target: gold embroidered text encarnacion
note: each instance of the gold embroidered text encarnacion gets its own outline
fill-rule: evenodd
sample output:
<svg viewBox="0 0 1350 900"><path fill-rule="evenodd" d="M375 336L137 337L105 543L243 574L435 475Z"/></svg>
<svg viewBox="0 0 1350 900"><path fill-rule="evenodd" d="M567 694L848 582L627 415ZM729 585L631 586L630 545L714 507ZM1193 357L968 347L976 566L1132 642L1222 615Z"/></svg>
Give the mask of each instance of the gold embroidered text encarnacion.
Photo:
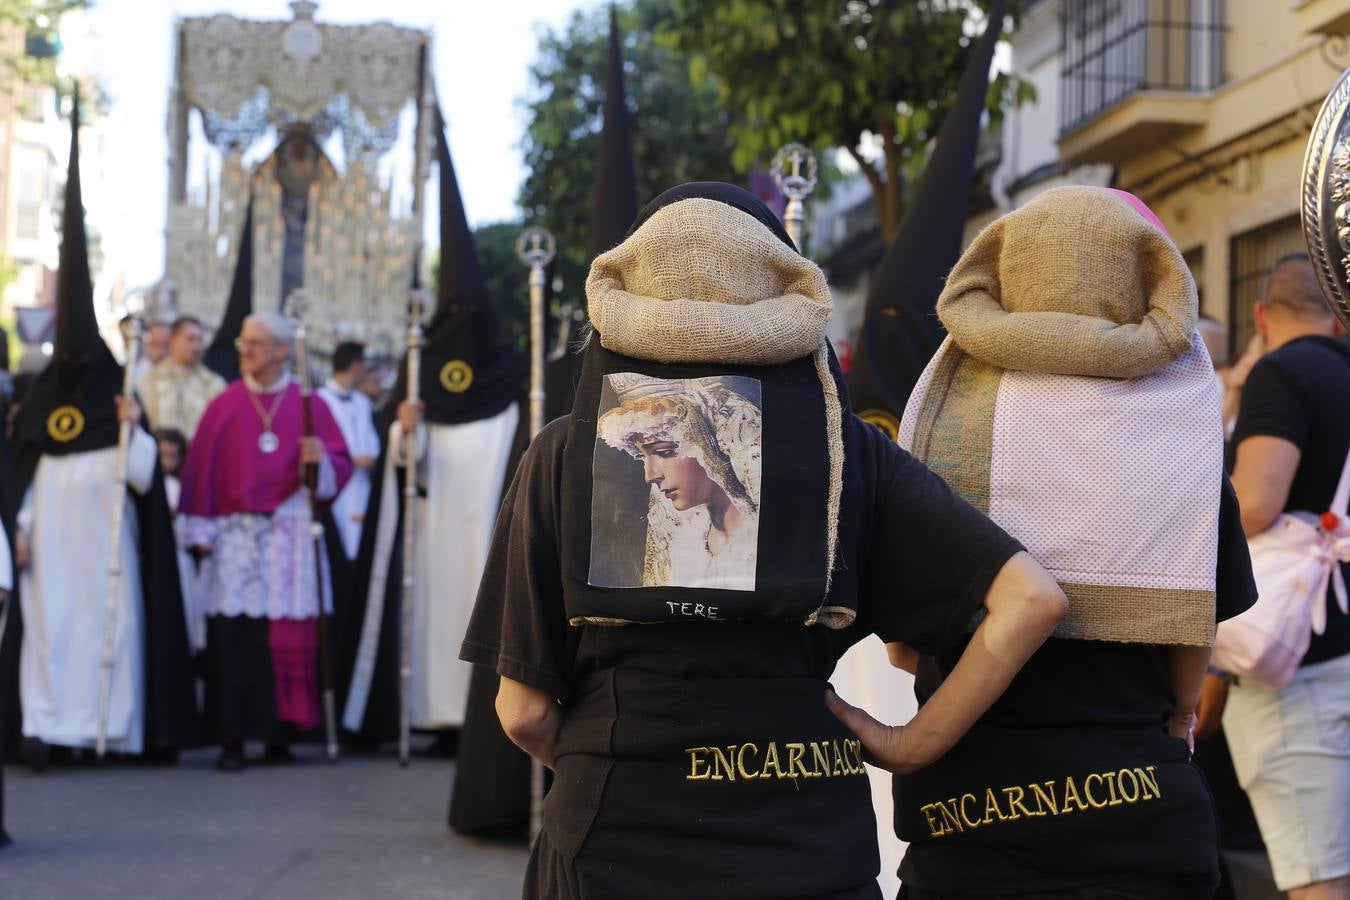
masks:
<svg viewBox="0 0 1350 900"><path fill-rule="evenodd" d="M1056 778L1025 786L1014 786L997 789L990 787L981 793L969 793L920 806L932 838L974 830L994 824L1050 815L1055 816L1153 800L1162 797L1153 765L1089 774L1079 782L1069 775L1060 783Z"/></svg>
<svg viewBox="0 0 1350 900"><path fill-rule="evenodd" d="M752 742L722 746L688 747L689 771L685 780L704 781L749 781L760 779L828 778L865 775L861 741L833 739L810 742L768 742L762 746Z"/></svg>

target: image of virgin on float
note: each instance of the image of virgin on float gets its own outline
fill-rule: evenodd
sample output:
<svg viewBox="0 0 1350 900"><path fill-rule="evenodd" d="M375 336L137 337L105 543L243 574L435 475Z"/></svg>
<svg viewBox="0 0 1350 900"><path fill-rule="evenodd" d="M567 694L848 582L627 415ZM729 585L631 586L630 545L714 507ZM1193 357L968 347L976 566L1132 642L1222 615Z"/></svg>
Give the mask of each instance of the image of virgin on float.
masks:
<svg viewBox="0 0 1350 900"><path fill-rule="evenodd" d="M760 381L739 375L670 380L631 373L605 375L599 406L593 469L593 510L589 585L610 588L671 586L746 591L755 590L761 478L762 406Z"/></svg>

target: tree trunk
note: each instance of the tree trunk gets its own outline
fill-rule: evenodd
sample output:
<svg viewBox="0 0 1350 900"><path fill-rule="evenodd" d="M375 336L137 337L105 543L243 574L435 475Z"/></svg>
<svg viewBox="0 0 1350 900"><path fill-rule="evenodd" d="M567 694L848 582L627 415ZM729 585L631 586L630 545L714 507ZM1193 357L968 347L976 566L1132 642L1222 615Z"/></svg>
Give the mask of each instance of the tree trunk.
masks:
<svg viewBox="0 0 1350 900"><path fill-rule="evenodd" d="M883 236L888 246L899 228L902 202L903 184L900 147L896 139L894 122L889 121L882 124L880 131L883 142L883 157L886 176L884 186L884 199L885 215L883 227Z"/></svg>
<svg viewBox="0 0 1350 900"><path fill-rule="evenodd" d="M874 212L881 228L884 240L889 241L889 236L886 222L885 187L882 177L873 165L863 158L855 146L848 146L848 151L868 181L871 189Z"/></svg>
<svg viewBox="0 0 1350 900"><path fill-rule="evenodd" d="M903 205L903 189L902 162L899 145L895 141L894 125L887 125L877 130L883 141L883 156L882 171L862 157L856 147L848 146L848 151L867 179L871 189L874 210L885 244L889 245L899 227Z"/></svg>

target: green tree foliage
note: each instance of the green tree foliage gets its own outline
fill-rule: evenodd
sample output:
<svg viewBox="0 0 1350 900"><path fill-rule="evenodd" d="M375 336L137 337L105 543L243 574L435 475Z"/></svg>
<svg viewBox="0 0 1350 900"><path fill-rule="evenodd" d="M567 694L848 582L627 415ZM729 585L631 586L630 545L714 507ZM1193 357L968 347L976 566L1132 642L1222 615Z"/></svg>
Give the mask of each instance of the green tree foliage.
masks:
<svg viewBox="0 0 1350 900"><path fill-rule="evenodd" d="M560 31L545 30L540 37L537 59L531 68L531 91L525 102L529 123L523 146L528 175L518 198L526 223L544 225L556 235L559 251L558 269L564 302L579 300L588 266L587 250L607 54L608 8L598 7L587 13L577 12ZM640 204L676 183L692 180L744 181L752 161L733 162L731 119L719 101L713 84L693 81L684 53L655 39L656 33L675 24L670 0L636 0L618 9L634 144Z"/></svg>
<svg viewBox="0 0 1350 900"><path fill-rule="evenodd" d="M714 85L719 97L736 116L731 122L735 164L742 167L771 156L784 142L797 141L816 147L845 147L871 182L877 216L888 239L902 217L904 181L922 167L926 150L948 110L977 35L982 31L988 0L777 0L671 0L676 14L663 30L662 43L687 55L694 82ZM1030 89L1001 75L990 89L990 109L995 113L1028 94ZM880 164L869 163L864 146L870 137L881 143Z"/></svg>
<svg viewBox="0 0 1350 900"><path fill-rule="evenodd" d="M499 341L522 349L527 346L529 322L528 287L528 270L515 256L515 243L524 226L513 221L483 225L474 230L474 242L489 293L496 305L499 319Z"/></svg>
<svg viewBox="0 0 1350 900"><path fill-rule="evenodd" d="M30 82L55 83L55 59L60 51L58 27L61 16L69 10L88 8L89 0L0 0L0 34L9 34L16 26L24 36L23 48L20 52L0 51L0 88L8 88L16 79Z"/></svg>

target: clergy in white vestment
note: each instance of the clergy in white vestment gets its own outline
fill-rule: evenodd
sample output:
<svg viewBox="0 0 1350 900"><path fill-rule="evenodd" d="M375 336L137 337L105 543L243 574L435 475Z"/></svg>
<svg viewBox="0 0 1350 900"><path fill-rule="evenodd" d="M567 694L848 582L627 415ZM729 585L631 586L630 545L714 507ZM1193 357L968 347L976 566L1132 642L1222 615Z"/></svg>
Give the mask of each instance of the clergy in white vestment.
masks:
<svg viewBox="0 0 1350 900"><path fill-rule="evenodd" d="M422 352L419 405L401 402L397 421L389 423L388 446L376 471L356 573L357 595L342 656L351 671L342 725L369 741L390 741L398 737L401 650L404 428L415 435L414 463L419 489L413 508L414 584L410 642L411 682L410 720L414 728L442 731L462 726L472 667L447 650L463 638L485 560L520 416L518 399L524 391L527 362L519 350L499 344L496 311L480 269L442 130L439 134L441 266L436 307ZM392 395L396 402L408 397L406 364Z"/></svg>
<svg viewBox="0 0 1350 900"><path fill-rule="evenodd" d="M19 672L22 732L29 761L37 768L45 767L49 744L83 749L95 745L102 711L109 750L131 754L175 749L196 739L197 721L184 616L167 507L154 441L140 423L141 409L134 397L121 395L123 372L98 333L87 259L78 168L78 115L74 114L57 293L57 325L52 362L32 385L14 422L17 493L21 499L15 538L21 617ZM106 710L100 710L105 628L111 631L110 697ZM119 432L125 428L129 438L119 450Z"/></svg>
<svg viewBox="0 0 1350 900"><path fill-rule="evenodd" d="M333 372L326 384L319 389L319 394L327 404L342 433L354 466L352 476L333 502L331 513L347 560L355 560L359 547L363 522L370 494L370 471L376 463L381 448L371 401L356 388L365 375L364 346L356 342L341 342L335 348L332 359Z"/></svg>
<svg viewBox="0 0 1350 900"><path fill-rule="evenodd" d="M201 323L193 316L181 316L171 326L168 356L135 381L136 389L144 405L150 424L156 429L169 428L180 431L190 442L206 405L226 387L225 379L202 364L203 346L203 331Z"/></svg>

